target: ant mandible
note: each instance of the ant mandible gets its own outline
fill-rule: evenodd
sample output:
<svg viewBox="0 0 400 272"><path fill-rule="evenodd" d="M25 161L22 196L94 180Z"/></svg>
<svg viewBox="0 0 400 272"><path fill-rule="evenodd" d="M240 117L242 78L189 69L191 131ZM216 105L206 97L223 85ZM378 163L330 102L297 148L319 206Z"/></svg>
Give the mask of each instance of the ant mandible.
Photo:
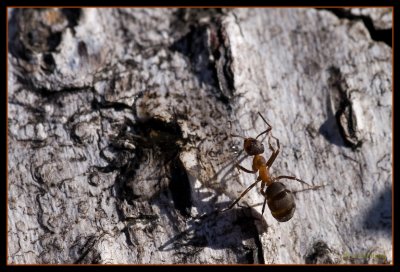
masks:
<svg viewBox="0 0 400 272"><path fill-rule="evenodd" d="M222 211L225 211L230 209L259 182L261 181L261 187L260 192L265 198L262 209L262 215L264 212L266 203L267 203L273 217L280 222L286 222L292 218L296 207L292 191L287 190L285 184L275 181L282 179L286 179L295 180L307 185L310 186L310 185L294 176L280 175L282 176L273 177L270 175L269 170L279 153L280 149L279 139L271 135L268 141L269 149L273 152L268 161L260 154L264 153L264 146L258 139L262 134L267 134L272 130L272 126L268 123L262 115L258 112L259 115L269 128L262 132L254 138L248 138L238 135L232 134L233 137L239 137L244 139L244 149L248 156L254 156L251 171L236 163L236 167L248 173L259 173L257 180L246 189L241 194L229 207ZM276 140L277 147L276 151L273 147L270 142L271 137Z"/></svg>

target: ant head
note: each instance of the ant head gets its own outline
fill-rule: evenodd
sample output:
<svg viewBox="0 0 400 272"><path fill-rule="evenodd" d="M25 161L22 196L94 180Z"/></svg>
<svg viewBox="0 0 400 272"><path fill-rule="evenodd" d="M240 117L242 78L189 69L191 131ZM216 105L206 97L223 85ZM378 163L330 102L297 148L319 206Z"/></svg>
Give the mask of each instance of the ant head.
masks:
<svg viewBox="0 0 400 272"><path fill-rule="evenodd" d="M264 153L264 147L262 143L256 139L254 138L245 138L244 141L244 149L248 155L252 156Z"/></svg>

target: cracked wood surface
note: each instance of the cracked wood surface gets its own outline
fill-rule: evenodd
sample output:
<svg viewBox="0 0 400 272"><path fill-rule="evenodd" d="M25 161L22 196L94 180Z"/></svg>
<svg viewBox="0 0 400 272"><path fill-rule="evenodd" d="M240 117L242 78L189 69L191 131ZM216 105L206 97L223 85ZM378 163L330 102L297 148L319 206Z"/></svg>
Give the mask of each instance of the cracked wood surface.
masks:
<svg viewBox="0 0 400 272"><path fill-rule="evenodd" d="M166 264L175 263L386 263L392 260L392 52L387 43L372 40L362 20L339 18L326 9L138 9L9 9L8 98L8 264L39 263ZM256 112L261 113L273 127L272 134L280 140L281 151L271 169L273 175L294 175L313 185L326 185L314 191L292 180L283 181L295 193L296 211L290 222L278 223L268 210L261 216L262 196L257 188L250 191L234 209L221 213L245 188L255 181L256 176L234 169L236 161L249 168L252 160L242 154L242 140L231 133L253 138L266 128ZM383 19L385 28L392 28L387 16L373 16L373 22ZM367 17L378 9L353 10ZM261 137L269 158L268 137Z"/></svg>

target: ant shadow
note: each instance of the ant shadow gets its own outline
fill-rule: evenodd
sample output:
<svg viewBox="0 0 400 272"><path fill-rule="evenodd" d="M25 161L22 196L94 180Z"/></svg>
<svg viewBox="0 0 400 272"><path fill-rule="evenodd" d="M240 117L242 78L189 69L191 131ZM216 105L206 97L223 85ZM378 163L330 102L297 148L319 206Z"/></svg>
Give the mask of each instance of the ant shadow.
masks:
<svg viewBox="0 0 400 272"><path fill-rule="evenodd" d="M221 194L227 194L226 189L227 185L232 185L232 179L238 179L232 176L236 168L234 163L244 161L248 156L242 156L242 151L239 151L225 164L210 178L207 181L203 181L201 187L191 192L198 195L195 199L200 199L199 203L194 204L197 209L198 216L187 217L186 222L186 228L173 236L158 248L161 251L174 251L174 254L182 255L181 258L191 258L206 247L214 249L230 249L237 257L237 263L264 263L262 245L259 236L268 230L268 225L264 217L253 207L244 207L236 208L222 212L232 201L218 202L218 199ZM172 221L176 221L176 214L159 202L161 211ZM202 188L207 188L217 193L202 193ZM211 183L217 180L220 181L214 185ZM228 193L232 198L237 197L231 192L232 196ZM196 179L188 174L190 179Z"/></svg>
<svg viewBox="0 0 400 272"><path fill-rule="evenodd" d="M245 152L240 151L222 167L207 181L203 183L196 193L201 202L196 205L199 215L188 219L186 229L176 234L158 248L161 251L172 251L177 252L185 256L190 255L194 255L206 247L214 249L230 249L237 257L237 263L265 263L263 255L262 245L260 239L260 234L268 232L268 225L260 210L261 203L248 207L237 204L235 208L221 212L233 202L230 201L218 202L218 198L220 194L228 194L233 200L237 196L233 193L229 194L224 188L227 185L232 188L232 173L236 170L235 163L240 163L249 157L246 155L241 155ZM217 192L217 194L209 193L201 195L201 187L208 187ZM218 179L220 186L210 186L211 182ZM172 213L169 219L176 220ZM247 186L243 185L237 180L244 190ZM168 214L172 211L164 211Z"/></svg>
<svg viewBox="0 0 400 272"><path fill-rule="evenodd" d="M362 223L362 227L372 232L383 232L389 236L393 235L392 234L392 189L388 187L381 193L379 197L375 199L374 203L370 206L368 212L366 213L364 221Z"/></svg>
<svg viewBox="0 0 400 272"><path fill-rule="evenodd" d="M213 208L216 209L212 212L193 217L188 222L188 228L172 237L158 248L161 251L172 251L184 254L194 254L202 250L206 247L214 249L230 249L237 257L237 263L264 263L262 245L259 236L259 232L257 224L261 224L265 232L267 228L267 223L261 214L254 215L253 208L242 208L229 210L225 212L221 212L222 208L226 206L226 203L219 203ZM243 241L247 241L248 246L244 245ZM215 205L210 203L206 203L206 205Z"/></svg>

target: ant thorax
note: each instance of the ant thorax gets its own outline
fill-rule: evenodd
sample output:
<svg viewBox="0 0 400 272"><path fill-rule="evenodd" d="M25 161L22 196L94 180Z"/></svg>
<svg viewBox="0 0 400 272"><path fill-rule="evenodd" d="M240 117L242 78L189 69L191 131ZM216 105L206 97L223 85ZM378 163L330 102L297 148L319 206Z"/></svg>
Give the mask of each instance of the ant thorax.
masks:
<svg viewBox="0 0 400 272"><path fill-rule="evenodd" d="M266 162L265 158L261 155L255 155L253 159L253 162L252 167L254 171L258 170L258 169L266 167L267 162Z"/></svg>
<svg viewBox="0 0 400 272"><path fill-rule="evenodd" d="M253 159L253 163L252 167L254 171L258 170L259 172L259 179L263 181L268 187L271 183L272 185L272 179L269 172L269 167L267 167L267 163L265 159L262 155L255 155Z"/></svg>

